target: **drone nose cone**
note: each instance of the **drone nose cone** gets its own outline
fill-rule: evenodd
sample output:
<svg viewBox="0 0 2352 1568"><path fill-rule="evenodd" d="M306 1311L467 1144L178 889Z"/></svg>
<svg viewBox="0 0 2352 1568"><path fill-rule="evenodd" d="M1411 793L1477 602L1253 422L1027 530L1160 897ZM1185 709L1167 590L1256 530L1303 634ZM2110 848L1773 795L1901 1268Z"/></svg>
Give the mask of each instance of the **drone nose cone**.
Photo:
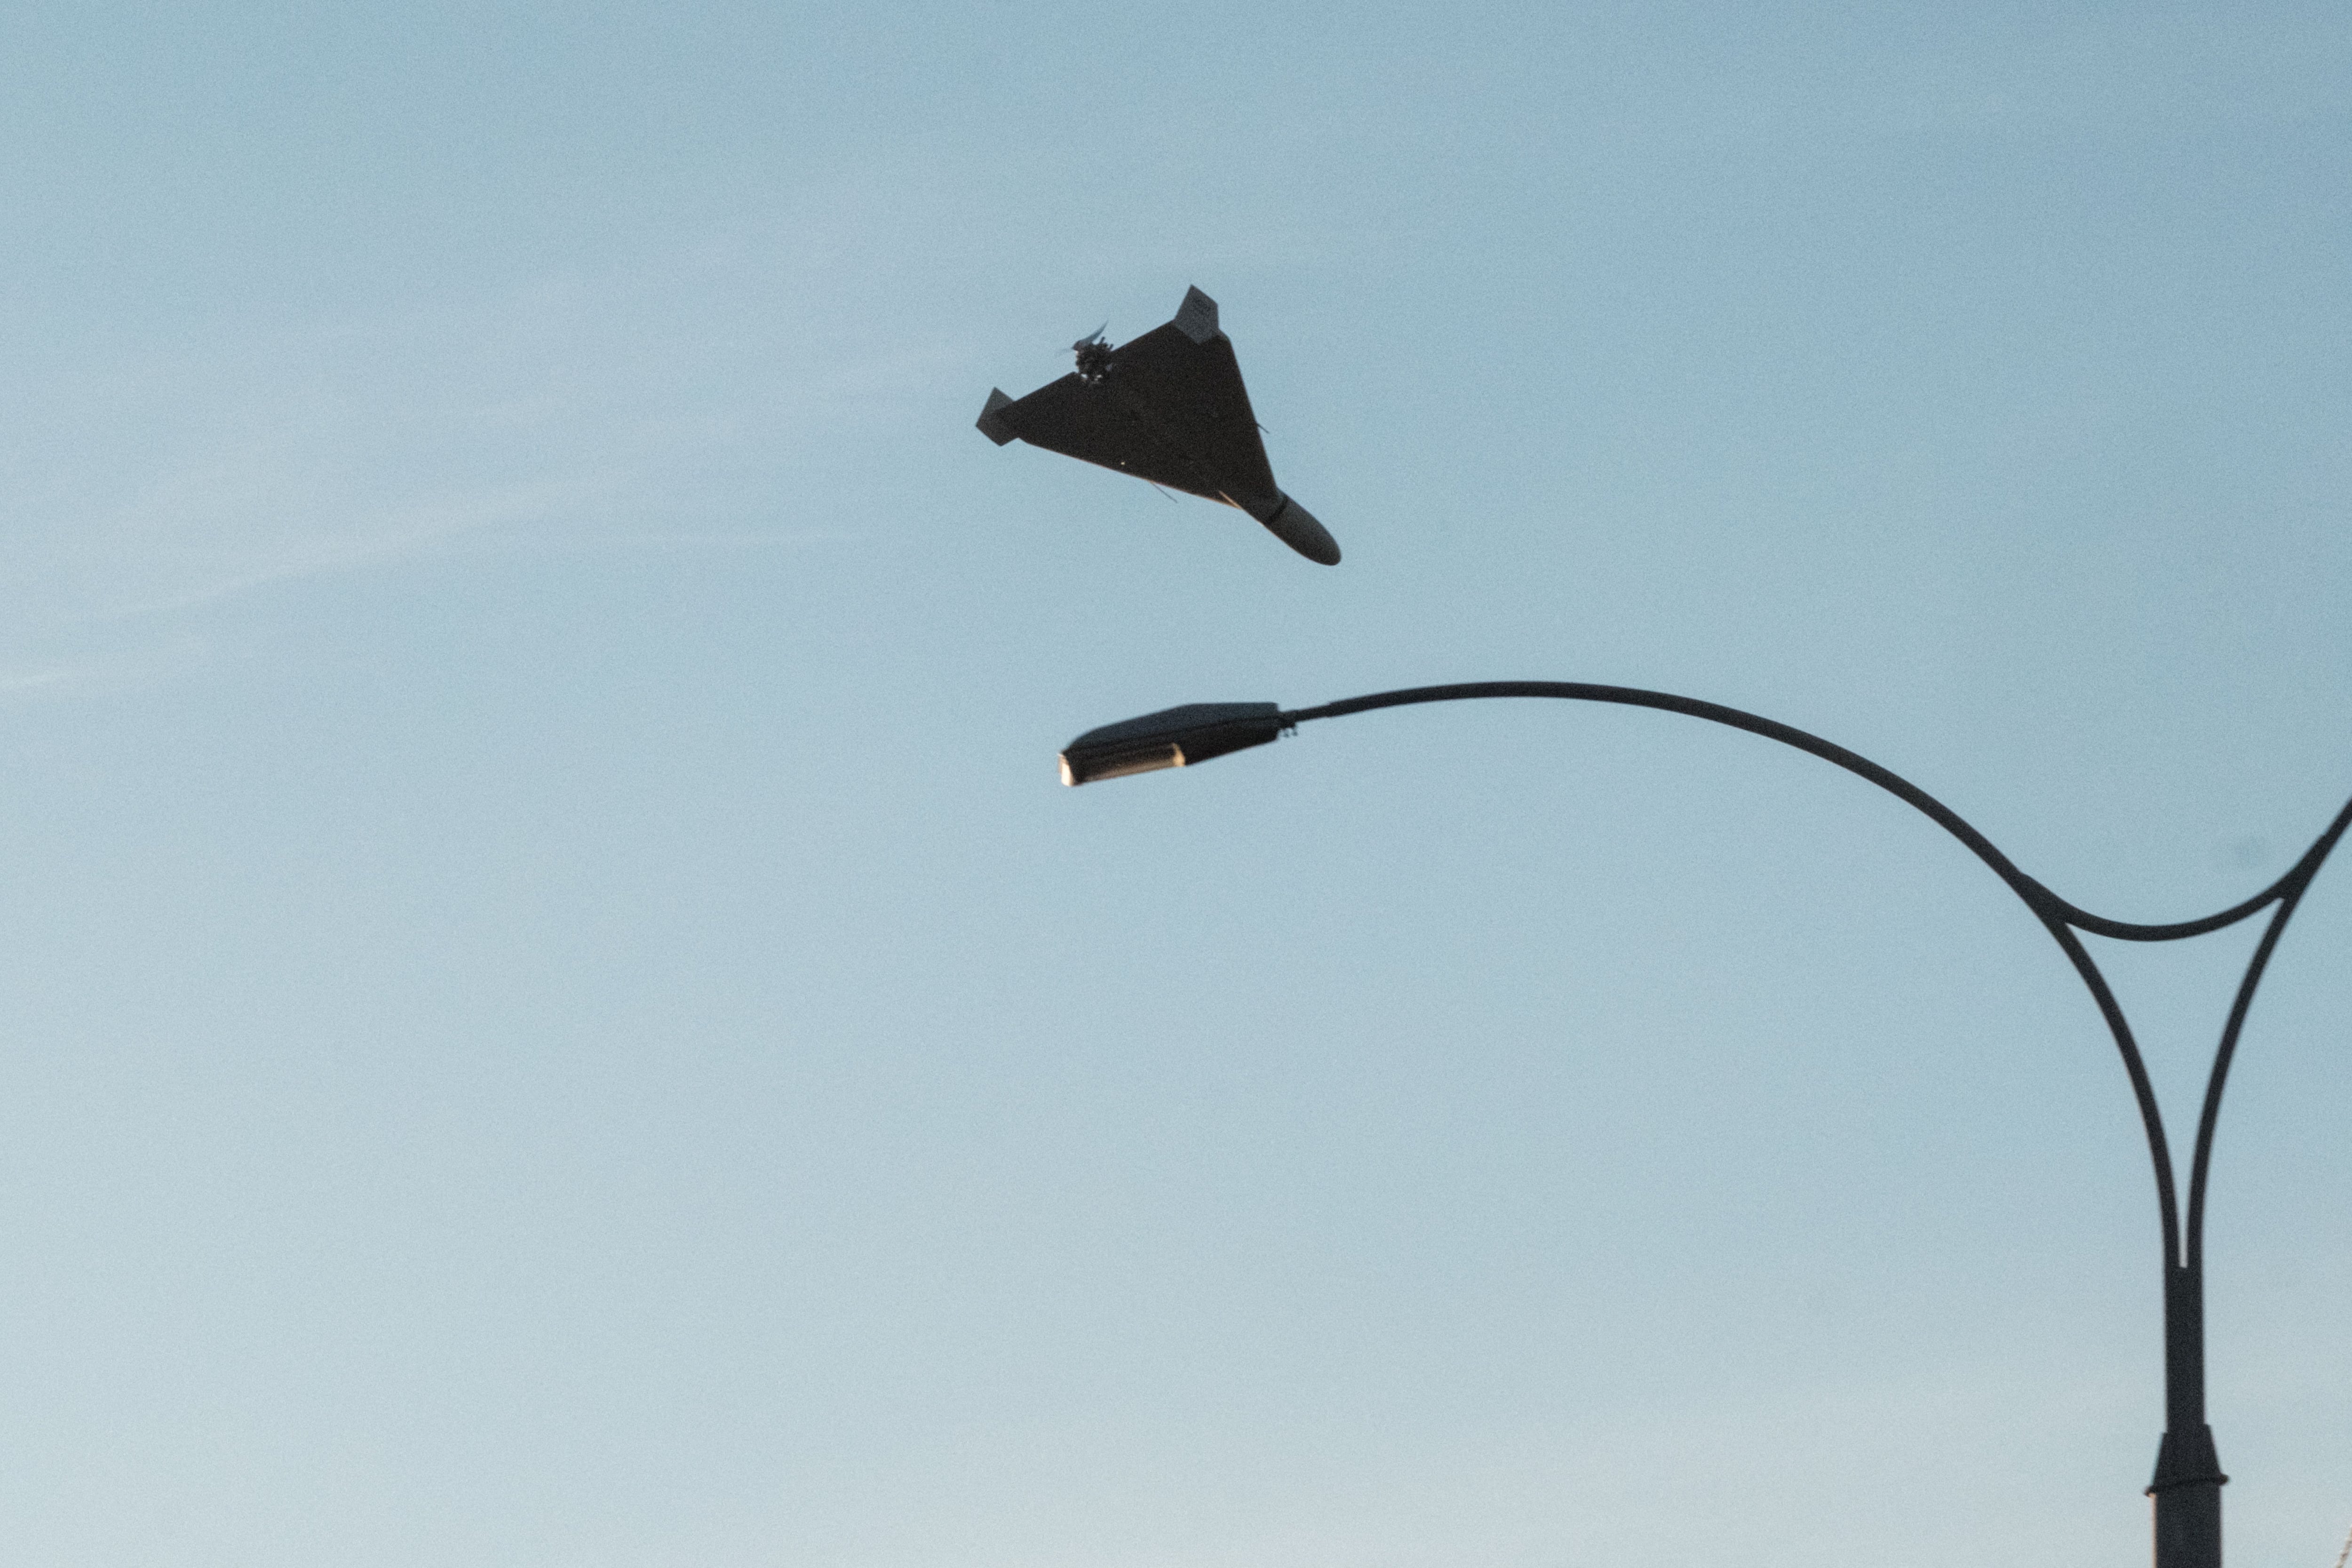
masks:
<svg viewBox="0 0 2352 1568"><path fill-rule="evenodd" d="M1340 549L1335 539L1318 519L1285 493L1277 492L1274 507L1265 511L1251 509L1254 516L1278 538L1306 558L1324 565L1337 565L1341 558Z"/></svg>

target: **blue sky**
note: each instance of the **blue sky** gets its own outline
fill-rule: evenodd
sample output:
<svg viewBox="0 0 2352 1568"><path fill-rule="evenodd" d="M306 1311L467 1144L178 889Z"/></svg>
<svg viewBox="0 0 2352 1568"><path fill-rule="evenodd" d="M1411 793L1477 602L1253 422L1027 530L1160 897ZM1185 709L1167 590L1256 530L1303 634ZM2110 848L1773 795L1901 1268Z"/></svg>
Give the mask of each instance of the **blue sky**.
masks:
<svg viewBox="0 0 2352 1568"><path fill-rule="evenodd" d="M2352 792L2348 23L2325 6L782 7L20 7L0 48L0 723L6 725L0 1122L0 1531L26 1563L1333 1567L2137 1561L2160 1413L2155 1205L2121 1070L2064 959L2003 889L1926 821L1811 759L1664 715L1500 702L1360 716L1201 770L1065 792L1053 752L1083 728L1184 700L1316 701L1404 684L1517 677L1660 687L1759 710L1854 747L1934 790L2065 897L2119 919L2203 914L2275 877ZM2352 1214L2342 1150L2352 1103L2352 868L2318 880L2265 983L2225 1113L2211 1213L2210 1376L2233 1562L2326 1566L2352 1521ZM972 431L989 386L1028 391L1100 320L1122 341L1166 319L1192 283L1219 299L1281 478L1348 551L1316 569L1244 519ZM2094 943L2142 1029L2179 1141L2250 932L2153 951Z"/></svg>

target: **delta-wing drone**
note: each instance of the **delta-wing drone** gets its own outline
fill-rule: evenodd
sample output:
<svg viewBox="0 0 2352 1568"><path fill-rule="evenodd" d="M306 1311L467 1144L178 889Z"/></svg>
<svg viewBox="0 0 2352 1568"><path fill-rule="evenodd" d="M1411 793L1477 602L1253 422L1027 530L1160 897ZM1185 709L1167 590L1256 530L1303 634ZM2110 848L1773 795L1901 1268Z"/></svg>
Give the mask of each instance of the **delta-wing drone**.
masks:
<svg viewBox="0 0 2352 1568"><path fill-rule="evenodd" d="M1172 321L1114 349L1099 330L1073 345L1078 368L1017 401L992 388L977 427L1000 446L1015 439L1243 510L1307 560L1328 565L1339 563L1339 546L1319 521L1276 487L1230 341L1219 328L1215 302L1193 287Z"/></svg>

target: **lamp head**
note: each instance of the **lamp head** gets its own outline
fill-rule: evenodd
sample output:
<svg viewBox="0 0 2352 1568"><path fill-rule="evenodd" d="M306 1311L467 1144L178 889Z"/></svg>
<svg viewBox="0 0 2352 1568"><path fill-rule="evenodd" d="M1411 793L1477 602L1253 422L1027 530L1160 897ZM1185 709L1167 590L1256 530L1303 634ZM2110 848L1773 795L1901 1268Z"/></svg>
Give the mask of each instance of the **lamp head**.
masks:
<svg viewBox="0 0 2352 1568"><path fill-rule="evenodd" d="M1192 703L1095 729L1081 735L1064 748L1060 759L1062 780L1067 786L1165 768L1185 766L1276 740L1286 726L1277 703Z"/></svg>

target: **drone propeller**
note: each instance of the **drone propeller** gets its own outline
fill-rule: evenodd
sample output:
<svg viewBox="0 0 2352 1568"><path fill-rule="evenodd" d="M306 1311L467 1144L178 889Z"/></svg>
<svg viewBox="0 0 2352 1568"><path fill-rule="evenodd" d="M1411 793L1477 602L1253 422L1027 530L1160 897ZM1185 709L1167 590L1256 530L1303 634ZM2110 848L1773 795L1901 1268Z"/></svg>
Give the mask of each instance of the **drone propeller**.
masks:
<svg viewBox="0 0 2352 1568"><path fill-rule="evenodd" d="M1092 332L1077 341L1071 345L1073 351L1082 350L1092 344L1099 344L1103 342L1108 325L1107 321Z"/></svg>

